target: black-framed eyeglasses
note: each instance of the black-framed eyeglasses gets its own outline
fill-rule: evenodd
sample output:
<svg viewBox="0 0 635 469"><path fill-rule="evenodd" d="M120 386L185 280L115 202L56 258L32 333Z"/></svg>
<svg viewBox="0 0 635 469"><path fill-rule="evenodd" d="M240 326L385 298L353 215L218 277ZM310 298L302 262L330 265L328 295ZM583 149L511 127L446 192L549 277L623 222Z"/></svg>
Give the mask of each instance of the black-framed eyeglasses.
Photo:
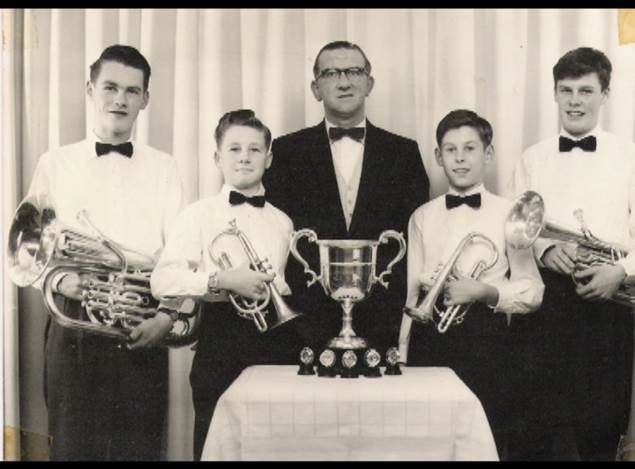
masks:
<svg viewBox="0 0 635 469"><path fill-rule="evenodd" d="M317 78L319 79L321 78L327 81L338 81L343 73L349 81L357 81L368 74L368 73L364 68L360 67L350 67L345 69L331 68L325 69L321 71Z"/></svg>

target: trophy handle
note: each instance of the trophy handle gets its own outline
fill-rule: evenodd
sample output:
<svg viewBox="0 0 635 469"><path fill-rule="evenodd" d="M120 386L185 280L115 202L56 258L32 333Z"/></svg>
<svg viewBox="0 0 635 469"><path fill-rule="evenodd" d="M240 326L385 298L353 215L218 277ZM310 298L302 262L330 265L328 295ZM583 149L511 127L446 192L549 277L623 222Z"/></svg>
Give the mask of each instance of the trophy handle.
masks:
<svg viewBox="0 0 635 469"><path fill-rule="evenodd" d="M304 269L304 273L308 274L312 277L307 282L307 287L309 287L318 281L321 281L322 275L318 275L309 267L308 263L299 253L296 246L299 239L303 237L307 237L309 242L316 242L318 239L317 234L313 230L305 228L294 232L291 237L290 250L292 254L302 265Z"/></svg>
<svg viewBox="0 0 635 469"><path fill-rule="evenodd" d="M373 282L379 282L384 288L388 288L388 281L384 280L384 276L392 273L392 267L404 257L406 250L406 243L402 234L394 230L386 230L381 233L379 240L379 244L386 244L390 238L395 239L399 244L399 251L393 260L388 265L385 271L378 276L374 276Z"/></svg>

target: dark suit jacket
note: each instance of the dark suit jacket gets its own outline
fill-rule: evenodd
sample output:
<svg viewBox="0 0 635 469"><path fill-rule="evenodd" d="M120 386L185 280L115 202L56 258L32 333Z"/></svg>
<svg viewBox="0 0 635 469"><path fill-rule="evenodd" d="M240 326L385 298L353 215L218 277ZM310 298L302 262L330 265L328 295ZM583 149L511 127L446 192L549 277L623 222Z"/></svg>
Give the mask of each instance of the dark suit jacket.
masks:
<svg viewBox="0 0 635 469"><path fill-rule="evenodd" d="M407 235L407 222L412 212L429 199L429 183L416 142L378 128L367 121L363 162L359 189L350 229L346 228L325 122L278 138L272 143L273 165L265 172L264 183L268 200L289 215L296 229L310 228L316 231L319 239L378 239L383 230L392 229ZM404 256L389 277L390 286L387 292L381 285L375 285L370 297L357 304L353 310L353 326L358 336L366 337L383 354L388 346L397 344L401 310L405 302L406 261ZM310 342L319 348L329 338L337 335L341 326L341 306L327 297L318 285L306 288L306 276L298 262L292 256L288 261L286 275L293 292L294 304L311 318ZM397 243L391 242L387 245L379 245L377 274L381 273L397 252ZM319 264L316 244L301 242L297 247L318 274Z"/></svg>

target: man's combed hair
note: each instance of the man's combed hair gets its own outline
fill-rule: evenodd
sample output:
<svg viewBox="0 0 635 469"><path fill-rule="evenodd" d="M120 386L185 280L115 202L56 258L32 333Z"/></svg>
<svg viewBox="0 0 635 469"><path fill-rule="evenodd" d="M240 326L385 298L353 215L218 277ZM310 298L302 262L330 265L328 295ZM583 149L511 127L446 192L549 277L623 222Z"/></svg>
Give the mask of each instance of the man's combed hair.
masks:
<svg viewBox="0 0 635 469"><path fill-rule="evenodd" d="M95 83L99 75L103 63L107 61L117 62L127 66L142 70L144 77L143 81L144 87L144 91L148 90L149 83L151 72L151 68L148 62L145 58L136 48L129 46L116 44L108 47L103 51L98 59L90 67L90 79L92 83Z"/></svg>
<svg viewBox="0 0 635 469"><path fill-rule="evenodd" d="M493 135L493 130L491 124L485 119L481 117L476 113L470 110L461 109L454 110L447 114L439 123L436 130L436 138L438 146L441 147L441 143L443 138L448 131L453 129L457 129L465 126L474 128L477 132L485 148L492 143Z"/></svg>
<svg viewBox="0 0 635 469"><path fill-rule="evenodd" d="M264 135L266 148L269 150L272 138L269 128L262 123L255 115L254 111L247 109L243 109L226 112L221 118L215 130L215 139L217 147L220 147L224 136L227 130L232 126L247 126L261 131Z"/></svg>
<svg viewBox="0 0 635 469"><path fill-rule="evenodd" d="M597 73L601 85L602 91L608 89L610 84L612 68L611 62L603 52L589 47L581 47L568 52L560 58L553 68L554 88L559 80L571 78L575 79L593 72Z"/></svg>
<svg viewBox="0 0 635 469"><path fill-rule="evenodd" d="M318 53L315 59L313 69L314 78L317 78L320 71L318 62L321 55L324 51L343 49L356 50L360 52L364 59L365 63L364 68L370 76L371 70L371 64L361 47L356 44L352 43L348 41L334 41L323 46Z"/></svg>

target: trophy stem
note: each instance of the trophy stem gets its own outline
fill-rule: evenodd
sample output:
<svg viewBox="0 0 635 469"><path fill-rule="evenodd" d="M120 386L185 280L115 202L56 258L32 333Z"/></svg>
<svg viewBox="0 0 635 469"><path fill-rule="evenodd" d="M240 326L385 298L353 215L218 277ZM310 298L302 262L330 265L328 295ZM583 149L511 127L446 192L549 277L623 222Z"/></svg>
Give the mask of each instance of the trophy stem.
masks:
<svg viewBox="0 0 635 469"><path fill-rule="evenodd" d="M350 298L346 298L341 302L343 310L342 321L343 325L338 337L332 338L328 345L330 348L341 349L362 349L367 347L367 341L361 337L357 337L352 327L352 311L354 304Z"/></svg>
<svg viewBox="0 0 635 469"><path fill-rule="evenodd" d="M343 325L341 330L339 334L340 337L355 337L356 335L352 327L352 315L353 303L350 298L346 298L342 304L343 312L342 321Z"/></svg>

